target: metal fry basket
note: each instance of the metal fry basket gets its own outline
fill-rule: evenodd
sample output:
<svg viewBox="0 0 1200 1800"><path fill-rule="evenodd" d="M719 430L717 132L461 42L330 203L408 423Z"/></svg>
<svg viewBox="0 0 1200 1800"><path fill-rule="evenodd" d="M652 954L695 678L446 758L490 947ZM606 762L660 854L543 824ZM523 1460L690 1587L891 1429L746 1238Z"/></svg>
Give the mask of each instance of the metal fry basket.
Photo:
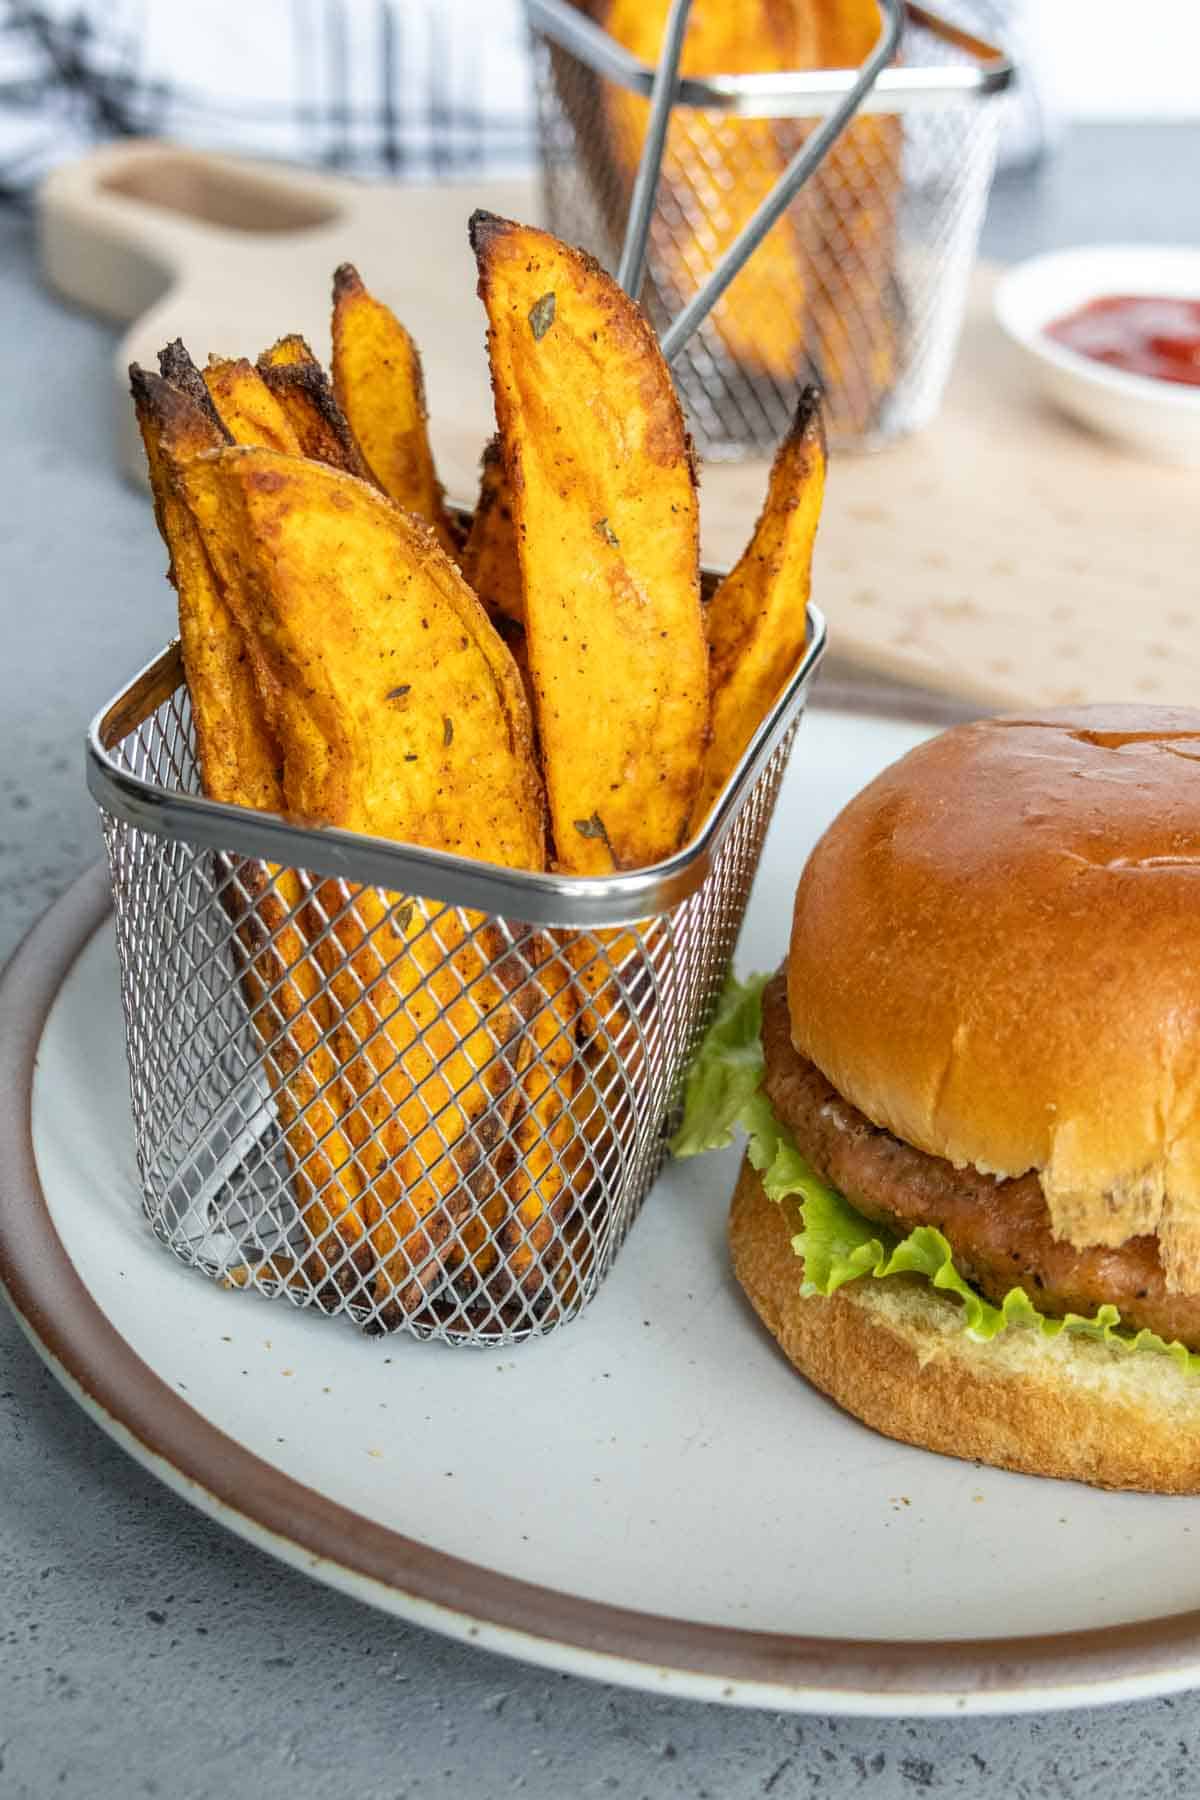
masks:
<svg viewBox="0 0 1200 1800"><path fill-rule="evenodd" d="M671 366L701 453L716 460L772 453L790 424L798 383L816 379L824 389L827 428L838 448L876 448L925 424L937 411L953 359L995 158L999 104L1014 72L1003 52L916 5L908 5L900 63L887 70L764 242ZM851 86L855 71L824 70L682 79L672 111L640 297L659 336L706 277L740 224L822 116L827 115ZM611 270L617 267L654 74L569 0L526 0L534 51L546 223L559 237L586 246Z"/></svg>
<svg viewBox="0 0 1200 1800"><path fill-rule="evenodd" d="M112 878L135 1137L145 1213L157 1236L181 1261L222 1283L351 1317L368 1332L399 1330L458 1344L500 1346L548 1332L577 1315L602 1282L663 1160L684 1070L727 971L774 801L826 632L813 607L803 663L755 737L700 836L667 863L604 879L517 872L342 831L313 829L202 798L180 651L173 644L96 718L88 740L88 782L101 813Z"/></svg>

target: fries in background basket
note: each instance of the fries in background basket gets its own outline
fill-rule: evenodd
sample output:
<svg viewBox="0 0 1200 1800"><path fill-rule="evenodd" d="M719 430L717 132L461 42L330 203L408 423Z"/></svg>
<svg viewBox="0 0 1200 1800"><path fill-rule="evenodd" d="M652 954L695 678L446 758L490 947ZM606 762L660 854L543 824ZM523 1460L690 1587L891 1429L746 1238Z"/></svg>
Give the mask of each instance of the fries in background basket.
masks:
<svg viewBox="0 0 1200 1800"><path fill-rule="evenodd" d="M651 260L670 282L674 312L697 291L784 172L790 145L771 119L738 118L677 107L671 119L663 160L659 198L651 228ZM733 360L783 380L796 378L804 359L806 282L793 218L783 216L713 310L712 325ZM796 1L794 23L809 25L807 47L780 26L793 22L789 0L743 0L739 6L696 2L689 20L680 63L681 76L781 72L796 66L816 66L817 46L814 22ZM603 105L610 135L609 150L622 180L614 211L624 221L649 119L650 101L615 85L606 87ZM658 63L671 0L598 0L592 9L613 39L653 68ZM788 58L808 55L799 65Z"/></svg>
<svg viewBox="0 0 1200 1800"><path fill-rule="evenodd" d="M897 376L902 304L895 275L902 180L903 124L897 117L870 115L852 119L812 175L809 199L800 203L797 216L809 289L806 330L807 359L825 391L831 427L840 436L860 438L868 435ZM855 68L865 60L880 35L882 17L874 0L802 0L817 13L817 68ZM807 31L801 27L797 49L807 48ZM802 129L794 134L796 148L804 134Z"/></svg>
<svg viewBox="0 0 1200 1800"><path fill-rule="evenodd" d="M898 118L866 116L851 120L800 194L714 307L705 334L746 377L784 385L816 379L825 393L830 427L835 437L860 438L873 427L898 371L899 302L895 271L903 130ZM672 111L650 236L648 276L664 313L672 316L699 289L782 174L817 121L743 116L680 104ZM683 77L781 75L791 71L857 68L869 54L883 28L876 0L695 0L679 64ZM620 243L646 131L650 102L620 85L564 69L558 58L563 102L575 113L579 144L612 241ZM617 43L651 67L658 63L671 0L588 0L580 5Z"/></svg>

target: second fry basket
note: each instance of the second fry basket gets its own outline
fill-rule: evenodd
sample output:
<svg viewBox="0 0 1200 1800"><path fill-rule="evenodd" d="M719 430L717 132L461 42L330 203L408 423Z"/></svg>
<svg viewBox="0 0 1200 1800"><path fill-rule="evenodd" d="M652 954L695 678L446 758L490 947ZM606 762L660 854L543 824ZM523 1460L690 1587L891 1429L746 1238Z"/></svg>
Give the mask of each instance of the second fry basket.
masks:
<svg viewBox="0 0 1200 1800"><path fill-rule="evenodd" d="M710 459L772 453L787 430L798 384L815 379L823 388L829 439L838 448L877 448L925 424L938 408L956 346L995 158L999 107L1014 72L1004 53L917 5L907 5L902 51L721 301L675 360L672 368L697 446ZM640 298L659 334L704 281L715 261L814 126L848 90L855 71L824 69L683 79L672 113ZM609 270L617 266L654 73L569 0L525 0L534 52L545 219L555 234L592 251Z"/></svg>

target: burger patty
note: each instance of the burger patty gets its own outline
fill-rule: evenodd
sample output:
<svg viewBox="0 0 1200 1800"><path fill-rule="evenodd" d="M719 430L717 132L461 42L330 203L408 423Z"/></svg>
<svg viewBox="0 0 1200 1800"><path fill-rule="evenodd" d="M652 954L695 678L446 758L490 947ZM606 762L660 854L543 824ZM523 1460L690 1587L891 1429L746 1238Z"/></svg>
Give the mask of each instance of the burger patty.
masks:
<svg viewBox="0 0 1200 1800"><path fill-rule="evenodd" d="M766 1093L814 1170L869 1219L905 1232L921 1224L939 1228L951 1244L958 1270L987 1298L997 1304L1012 1287L1021 1284L1041 1311L1057 1317L1072 1312L1090 1315L1105 1301L1118 1306L1124 1323L1200 1349L1200 1297L1167 1293L1155 1236L1136 1237L1117 1248L1078 1249L1053 1237L1045 1199L1036 1173L1001 1180L924 1153L876 1126L848 1102L792 1045L785 976L774 977L764 993L763 1018Z"/></svg>

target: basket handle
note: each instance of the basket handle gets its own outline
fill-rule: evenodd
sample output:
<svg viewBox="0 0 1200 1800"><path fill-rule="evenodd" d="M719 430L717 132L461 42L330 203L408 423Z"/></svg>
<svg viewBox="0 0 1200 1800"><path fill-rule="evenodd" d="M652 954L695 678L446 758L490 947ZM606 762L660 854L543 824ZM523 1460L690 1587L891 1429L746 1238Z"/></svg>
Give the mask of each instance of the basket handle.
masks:
<svg viewBox="0 0 1200 1800"><path fill-rule="evenodd" d="M650 114L632 194L623 247L616 279L628 297L636 299L641 284L652 213L656 198L671 111L678 95L680 58L693 0L672 0L652 89Z"/></svg>

